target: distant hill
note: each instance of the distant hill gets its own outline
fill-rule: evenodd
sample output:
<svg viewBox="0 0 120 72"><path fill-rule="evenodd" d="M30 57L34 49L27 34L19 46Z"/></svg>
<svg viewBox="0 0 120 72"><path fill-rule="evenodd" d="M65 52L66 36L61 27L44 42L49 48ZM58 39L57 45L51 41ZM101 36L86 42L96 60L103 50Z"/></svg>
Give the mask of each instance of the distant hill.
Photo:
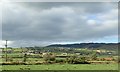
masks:
<svg viewBox="0 0 120 72"><path fill-rule="evenodd" d="M70 48L91 48L104 49L111 49L109 50L113 49L117 49L118 47L118 43L82 43L78 44L55 44L47 46L45 47L60 47L67 48L65 47ZM120 43L119 42L119 44L120 44Z"/></svg>

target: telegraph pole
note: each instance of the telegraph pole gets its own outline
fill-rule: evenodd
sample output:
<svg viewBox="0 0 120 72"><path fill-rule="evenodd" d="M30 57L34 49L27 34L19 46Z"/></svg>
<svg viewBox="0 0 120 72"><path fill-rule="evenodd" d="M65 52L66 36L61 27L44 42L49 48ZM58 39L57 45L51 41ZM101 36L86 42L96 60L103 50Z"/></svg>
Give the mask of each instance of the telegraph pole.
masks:
<svg viewBox="0 0 120 72"><path fill-rule="evenodd" d="M6 51L6 63L7 61L7 45L8 47L7 43L7 39L6 41L6 45L5 43Z"/></svg>

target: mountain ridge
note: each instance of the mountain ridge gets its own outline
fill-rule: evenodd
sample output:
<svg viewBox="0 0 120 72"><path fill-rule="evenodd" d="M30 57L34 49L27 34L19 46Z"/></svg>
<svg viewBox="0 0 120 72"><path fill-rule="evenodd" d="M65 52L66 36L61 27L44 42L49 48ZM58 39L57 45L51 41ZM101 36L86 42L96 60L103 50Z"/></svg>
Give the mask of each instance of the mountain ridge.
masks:
<svg viewBox="0 0 120 72"><path fill-rule="evenodd" d="M120 43L76 43L72 44L54 44L46 46L47 47L57 47L70 48L97 48L110 49L114 49L118 48L118 46Z"/></svg>

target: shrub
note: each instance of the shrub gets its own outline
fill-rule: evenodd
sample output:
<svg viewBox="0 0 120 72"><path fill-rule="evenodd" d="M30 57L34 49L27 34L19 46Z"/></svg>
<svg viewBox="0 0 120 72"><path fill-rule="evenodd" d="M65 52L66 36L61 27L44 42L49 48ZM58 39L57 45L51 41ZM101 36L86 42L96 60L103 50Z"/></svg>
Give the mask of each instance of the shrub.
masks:
<svg viewBox="0 0 120 72"><path fill-rule="evenodd" d="M97 60L97 53L94 53L91 57L92 60Z"/></svg>
<svg viewBox="0 0 120 72"><path fill-rule="evenodd" d="M23 57L23 62L26 62L27 58L27 54L25 53Z"/></svg>
<svg viewBox="0 0 120 72"><path fill-rule="evenodd" d="M2 63L2 65L28 65L26 63L22 62L5 62L7 63Z"/></svg>
<svg viewBox="0 0 120 72"><path fill-rule="evenodd" d="M56 61L55 59L55 63L65 63L65 60L61 59L57 59Z"/></svg>
<svg viewBox="0 0 120 72"><path fill-rule="evenodd" d="M120 63L120 57L118 57L118 63Z"/></svg>
<svg viewBox="0 0 120 72"><path fill-rule="evenodd" d="M55 61L55 55L51 53L45 53L47 54L43 55L44 60L48 62L51 61Z"/></svg>
<svg viewBox="0 0 120 72"><path fill-rule="evenodd" d="M73 56L69 58L66 58L66 63L73 64L89 64L89 62L87 62L85 57L79 57L81 58L74 56Z"/></svg>

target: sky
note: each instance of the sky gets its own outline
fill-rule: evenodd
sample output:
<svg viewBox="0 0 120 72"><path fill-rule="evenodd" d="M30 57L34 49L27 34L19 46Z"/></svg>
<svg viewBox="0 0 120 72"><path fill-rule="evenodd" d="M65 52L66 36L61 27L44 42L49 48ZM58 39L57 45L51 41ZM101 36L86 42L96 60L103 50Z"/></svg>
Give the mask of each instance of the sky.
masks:
<svg viewBox="0 0 120 72"><path fill-rule="evenodd" d="M56 44L80 43L84 42L86 43L91 42L95 42L102 43L100 42L110 43L114 43L118 42L118 3L116 2L11 2L9 3L5 3L2 7L2 39L0 42L1 42L0 47L4 47L5 43L5 40L8 40L8 46L14 47L31 46L44 46L52 44ZM1 17L0 19L1 21Z"/></svg>

